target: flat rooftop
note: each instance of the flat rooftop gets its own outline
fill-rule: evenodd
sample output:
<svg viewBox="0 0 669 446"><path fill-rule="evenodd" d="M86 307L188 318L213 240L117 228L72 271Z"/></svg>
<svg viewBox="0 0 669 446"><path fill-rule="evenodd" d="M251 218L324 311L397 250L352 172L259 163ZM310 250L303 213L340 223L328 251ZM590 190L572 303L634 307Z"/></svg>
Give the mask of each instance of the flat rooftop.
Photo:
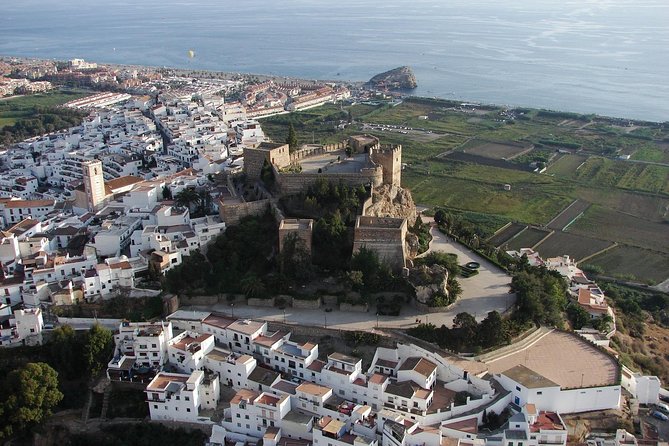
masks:
<svg viewBox="0 0 669 446"><path fill-rule="evenodd" d="M362 227L368 227L388 229L400 229L404 223L405 219L401 218L381 217L363 216L359 216L355 226Z"/></svg>
<svg viewBox="0 0 669 446"><path fill-rule="evenodd" d="M350 173L357 173L364 168L374 167L366 154L355 154L350 158L346 158L346 153L342 150L309 157L303 159L299 162L302 167L302 173L318 173L319 168L324 173L329 174Z"/></svg>
<svg viewBox="0 0 669 446"><path fill-rule="evenodd" d="M271 150L279 148L283 146L284 146L288 145L284 143L261 142L258 146L257 149L262 150Z"/></svg>
<svg viewBox="0 0 669 446"><path fill-rule="evenodd" d="M618 365L614 358L602 352L591 344L575 335L558 331L552 331L529 346L506 356L486 362L490 373L498 374L521 365L557 384L564 388L576 388L614 385L618 384Z"/></svg>
<svg viewBox="0 0 669 446"><path fill-rule="evenodd" d="M311 230L313 226L313 219L282 219L279 229L290 230Z"/></svg>

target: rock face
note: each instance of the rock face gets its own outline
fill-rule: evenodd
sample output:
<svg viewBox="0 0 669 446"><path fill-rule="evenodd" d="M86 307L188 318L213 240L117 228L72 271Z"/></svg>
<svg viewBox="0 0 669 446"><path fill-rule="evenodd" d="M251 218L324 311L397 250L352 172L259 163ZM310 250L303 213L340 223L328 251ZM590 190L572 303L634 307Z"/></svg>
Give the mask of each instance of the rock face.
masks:
<svg viewBox="0 0 669 446"><path fill-rule="evenodd" d="M406 66L402 66L377 75L370 79L368 85L377 88L394 90L401 89L413 89L417 87L416 79L410 67Z"/></svg>
<svg viewBox="0 0 669 446"><path fill-rule="evenodd" d="M409 225L413 225L417 217L416 208L413 200L410 191L397 186L383 185L374 189L372 197L372 205L366 209L365 215L379 217L385 217L406 218Z"/></svg>
<svg viewBox="0 0 669 446"><path fill-rule="evenodd" d="M417 301L424 304L429 304L432 299L437 295L441 295L448 296L448 291L447 287L448 279L448 271L442 266L436 264L430 267L424 265L411 269L409 277L409 281L414 287Z"/></svg>

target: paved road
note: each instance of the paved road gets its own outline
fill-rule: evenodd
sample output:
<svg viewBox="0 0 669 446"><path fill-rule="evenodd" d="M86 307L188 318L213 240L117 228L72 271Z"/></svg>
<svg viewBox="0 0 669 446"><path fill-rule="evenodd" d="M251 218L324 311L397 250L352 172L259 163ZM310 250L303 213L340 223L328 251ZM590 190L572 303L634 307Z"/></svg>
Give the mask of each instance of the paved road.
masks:
<svg viewBox="0 0 669 446"><path fill-rule="evenodd" d="M455 243L449 241L434 226L431 231L433 239L430 245L430 250L456 253L460 264L475 261L481 264L479 275L466 279L460 278L464 294L447 312L427 314L419 312L413 307L407 306L403 308L400 316L378 316L378 326L382 328L396 328L405 329L416 325L416 321L433 323L438 326L445 324L450 327L454 317L461 312L468 312L480 320L486 317L487 313L494 310L503 313L514 303L514 296L508 293L510 277L486 260ZM260 319L300 325L323 326L347 330L366 330L377 326L376 309L371 307L367 313L344 312L334 309L330 312L325 312L323 308L314 310L287 308L283 310L276 308L253 307L236 304L233 308L225 303L212 306L195 306L191 309L221 312L241 318Z"/></svg>

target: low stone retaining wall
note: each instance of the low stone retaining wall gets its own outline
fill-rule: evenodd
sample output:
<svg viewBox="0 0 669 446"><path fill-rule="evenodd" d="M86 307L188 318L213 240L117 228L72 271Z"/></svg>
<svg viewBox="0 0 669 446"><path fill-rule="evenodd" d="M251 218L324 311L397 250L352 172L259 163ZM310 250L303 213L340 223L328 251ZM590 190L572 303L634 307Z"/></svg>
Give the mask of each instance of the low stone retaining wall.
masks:
<svg viewBox="0 0 669 446"><path fill-rule="evenodd" d="M321 298L323 305L328 306L333 306L337 305L338 301L338 297L333 295L325 295L321 297Z"/></svg>
<svg viewBox="0 0 669 446"><path fill-rule="evenodd" d="M352 304L344 302L340 304L340 311L355 312L368 312L369 310L369 305L365 303L366 304Z"/></svg>
<svg viewBox="0 0 669 446"><path fill-rule="evenodd" d="M427 305L416 301L415 305L418 311L425 313L435 313L446 312L451 306L452 305L447 306L433 307L431 307Z"/></svg>
<svg viewBox="0 0 669 446"><path fill-rule="evenodd" d="M267 307L274 307L275 302L275 298L274 297L267 299L249 298L247 302L248 306Z"/></svg>
<svg viewBox="0 0 669 446"><path fill-rule="evenodd" d="M300 309L319 309L321 306L321 298L308 300L306 299L300 299L293 297L292 300L292 307Z"/></svg>

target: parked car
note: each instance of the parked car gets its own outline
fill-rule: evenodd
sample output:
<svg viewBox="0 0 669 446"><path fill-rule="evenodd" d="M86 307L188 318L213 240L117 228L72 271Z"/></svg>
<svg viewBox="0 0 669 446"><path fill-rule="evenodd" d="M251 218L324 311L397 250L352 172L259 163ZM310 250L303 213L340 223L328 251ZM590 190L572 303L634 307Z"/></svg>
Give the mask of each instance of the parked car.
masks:
<svg viewBox="0 0 669 446"><path fill-rule="evenodd" d="M663 413L657 410L652 412L651 416L659 420L664 421L669 421L669 417Z"/></svg>
<svg viewBox="0 0 669 446"><path fill-rule="evenodd" d="M669 414L669 405L668 405L664 403L658 403L655 405L658 410L666 414Z"/></svg>

